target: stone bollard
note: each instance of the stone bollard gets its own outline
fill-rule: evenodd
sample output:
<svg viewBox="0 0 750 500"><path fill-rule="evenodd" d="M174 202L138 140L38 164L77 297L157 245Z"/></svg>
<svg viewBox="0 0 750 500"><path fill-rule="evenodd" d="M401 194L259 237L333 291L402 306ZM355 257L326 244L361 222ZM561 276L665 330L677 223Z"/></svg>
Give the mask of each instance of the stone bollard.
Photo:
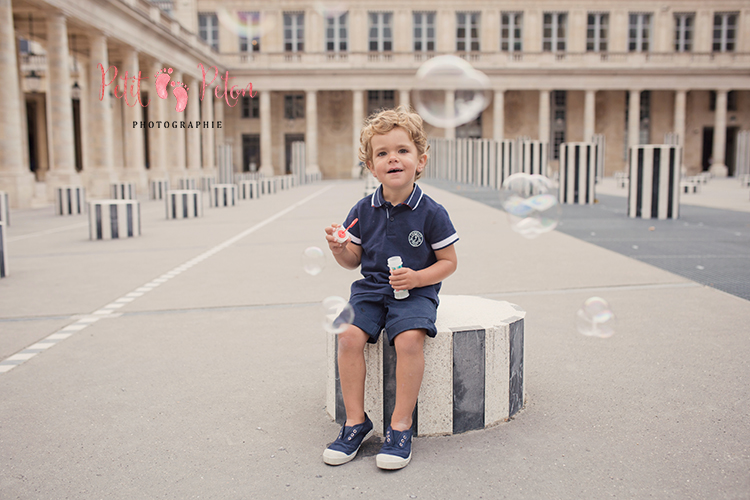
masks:
<svg viewBox="0 0 750 500"><path fill-rule="evenodd" d="M6 226L7 228L5 221L0 221L0 279L8 276L7 251L7 247L6 240L7 242Z"/></svg>
<svg viewBox="0 0 750 500"><path fill-rule="evenodd" d="M237 184L238 190L238 195L239 199L243 200L250 199L256 199L261 197L259 181L257 180L242 180Z"/></svg>
<svg viewBox="0 0 750 500"><path fill-rule="evenodd" d="M180 190L197 190L197 183L195 178L178 178L177 181L177 185Z"/></svg>
<svg viewBox="0 0 750 500"><path fill-rule="evenodd" d="M580 143L560 143L559 178L559 203L564 204L595 204L595 189L597 165L597 145L592 143Z"/></svg>
<svg viewBox="0 0 750 500"><path fill-rule="evenodd" d="M9 198L8 193L0 190L0 222L4 222L6 226L10 226Z"/></svg>
<svg viewBox="0 0 750 500"><path fill-rule="evenodd" d="M149 183L149 200L160 200L165 199L166 195L169 190L169 182L166 178L161 180L151 180Z"/></svg>
<svg viewBox="0 0 750 500"><path fill-rule="evenodd" d="M514 304L477 297L444 295L440 297L436 326L439 334L434 338L427 338L425 342L425 369L414 418L415 435L448 435L491 426L507 420L518 412L525 404L524 373L524 311ZM396 382L395 378L396 356L395 348L389 345L386 335L382 332L377 344L367 344L365 351L367 374L365 389L365 409L375 425L376 432L382 435L389 424L395 401ZM337 354L337 335L328 334L328 358L327 413L339 423L345 422L345 413L338 375Z"/></svg>
<svg viewBox="0 0 750 500"><path fill-rule="evenodd" d="M277 184L276 177L271 177L269 178L265 177L260 180L261 186L261 191L262 195L275 194L277 190Z"/></svg>
<svg viewBox="0 0 750 500"><path fill-rule="evenodd" d="M210 194L210 203L211 207L227 207L236 205L236 193L237 187L233 184L214 184L211 189Z"/></svg>
<svg viewBox="0 0 750 500"><path fill-rule="evenodd" d="M681 147L673 145L639 145L630 147L629 156L629 181L628 214L630 218L644 218L675 219L679 218L679 191L680 183Z"/></svg>
<svg viewBox="0 0 750 500"><path fill-rule="evenodd" d="M81 186L63 186L55 189L55 209L57 215L76 215L84 213L85 207L85 189Z"/></svg>
<svg viewBox="0 0 750 500"><path fill-rule="evenodd" d="M517 149L517 171L532 174L539 174L547 177L548 163L548 143L535 140L520 140Z"/></svg>
<svg viewBox="0 0 750 500"><path fill-rule="evenodd" d="M91 240L101 240L116 239L141 236L140 217L140 203L136 200L96 200L89 202L89 234Z"/></svg>
<svg viewBox="0 0 750 500"><path fill-rule="evenodd" d="M172 219L195 218L203 216L203 211L202 192L198 190L168 190L165 197L166 211L166 215L167 219Z"/></svg>
<svg viewBox="0 0 750 500"><path fill-rule="evenodd" d="M202 176L199 178L200 190L204 192L210 192L212 187L217 184L215 176Z"/></svg>
<svg viewBox="0 0 750 500"><path fill-rule="evenodd" d="M136 184L132 182L121 182L117 183L112 183L110 186L111 199L132 200L137 199L136 190Z"/></svg>

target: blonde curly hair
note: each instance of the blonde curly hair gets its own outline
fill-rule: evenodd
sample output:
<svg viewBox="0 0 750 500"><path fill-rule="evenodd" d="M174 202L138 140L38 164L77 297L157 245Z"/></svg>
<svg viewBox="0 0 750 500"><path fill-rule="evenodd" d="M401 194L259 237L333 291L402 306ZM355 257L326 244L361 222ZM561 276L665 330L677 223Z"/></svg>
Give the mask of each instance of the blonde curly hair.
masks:
<svg viewBox="0 0 750 500"><path fill-rule="evenodd" d="M360 146L358 152L359 159L366 164L369 170L372 163L372 149L371 140L374 135L384 135L395 128L399 127L406 131L417 149L418 156L420 157L429 151L429 146L421 117L411 108L402 105L394 109L388 109L375 112L367 118L360 134ZM416 179L421 178L422 172L417 172Z"/></svg>

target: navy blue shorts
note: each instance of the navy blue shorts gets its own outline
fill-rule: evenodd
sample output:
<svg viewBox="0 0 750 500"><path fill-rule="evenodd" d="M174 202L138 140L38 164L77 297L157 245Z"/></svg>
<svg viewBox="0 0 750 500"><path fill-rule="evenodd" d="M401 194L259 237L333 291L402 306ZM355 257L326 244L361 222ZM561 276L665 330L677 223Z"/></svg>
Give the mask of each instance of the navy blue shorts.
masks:
<svg viewBox="0 0 750 500"><path fill-rule="evenodd" d="M354 311L354 319L351 323L365 332L369 336L368 343L376 343L382 329L385 328L390 345L394 345L394 338L399 334L405 331L415 329L424 329L429 337L436 337L437 331L435 326L437 303L429 298L412 294L405 299L398 300L391 295L376 293L359 293L351 296L350 303Z"/></svg>

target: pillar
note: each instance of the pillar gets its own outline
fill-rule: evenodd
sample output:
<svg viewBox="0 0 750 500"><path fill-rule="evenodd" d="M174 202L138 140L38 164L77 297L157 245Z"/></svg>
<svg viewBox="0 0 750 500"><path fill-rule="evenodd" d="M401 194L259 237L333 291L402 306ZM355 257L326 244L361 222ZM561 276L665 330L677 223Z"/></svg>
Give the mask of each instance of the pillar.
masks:
<svg viewBox="0 0 750 500"><path fill-rule="evenodd" d="M187 146L186 155L186 164L189 177L196 177L200 174L201 162L201 157L200 128L187 128L186 133ZM189 97L185 114L185 120L194 124L200 120L200 102L199 81L193 78L187 77L185 82L189 89L188 93Z"/></svg>
<svg viewBox="0 0 750 500"><path fill-rule="evenodd" d="M445 107L446 117L453 116L455 107L455 91L451 89L445 91ZM444 137L447 139L456 139L456 133L455 126L449 126L445 128Z"/></svg>
<svg viewBox="0 0 750 500"><path fill-rule="evenodd" d="M550 143L550 103L551 91L544 89L539 91L539 140L544 143Z"/></svg>
<svg viewBox="0 0 750 500"><path fill-rule="evenodd" d="M498 90L494 92L493 107L493 139L497 141L502 141L504 138L504 98L505 90Z"/></svg>
<svg viewBox="0 0 750 500"><path fill-rule="evenodd" d="M402 106L410 107L411 106L410 99L410 90L408 89L401 89L399 92L399 105Z"/></svg>
<svg viewBox="0 0 750 500"><path fill-rule="evenodd" d="M360 135L364 120L364 92L361 90L352 90L352 103L353 113L352 117L353 125L352 143L353 147L352 178L358 178L360 174L361 169L359 165L360 160L358 154L360 143Z"/></svg>
<svg viewBox="0 0 750 500"><path fill-rule="evenodd" d="M628 146L631 147L638 145L640 142L640 98L641 90L629 90L629 97L628 122Z"/></svg>
<svg viewBox="0 0 750 500"><path fill-rule="evenodd" d="M167 178L165 147L165 136L163 126L163 121L167 118L166 111L166 107L167 101L158 97L154 86L155 80L154 76L163 70L163 64L157 60L151 63L149 72L144 80L151 82L149 93L149 98L150 102L148 106L149 126L148 130L149 146L149 170L148 177L152 180L161 180ZM152 122L154 127L149 127Z"/></svg>
<svg viewBox="0 0 750 500"><path fill-rule="evenodd" d="M260 147L261 161L260 172L265 176L269 177L274 175L274 171L272 159L272 136L271 127L272 123L271 108L271 91L259 91L260 105L260 118L261 122Z"/></svg>
<svg viewBox="0 0 750 500"><path fill-rule="evenodd" d="M111 101L106 88L102 96L100 92L102 77L102 73L99 67L100 63L105 72L109 67L109 63L106 37L96 32L89 37L90 47L89 88L96 89L97 93L89 92L90 111L89 118L89 151L91 155L89 167L84 173L88 184L89 196L93 198L106 198L109 193L111 183L115 181L113 158L113 130ZM115 74L113 70L107 74L108 79ZM118 84L120 76L118 73Z"/></svg>
<svg viewBox="0 0 750 500"><path fill-rule="evenodd" d="M318 140L317 129L318 125L317 104L317 91L309 89L306 93L306 130L305 139L306 161L306 174L317 174L321 172L318 165Z"/></svg>
<svg viewBox="0 0 750 500"><path fill-rule="evenodd" d="M711 174L718 177L726 177L728 174L728 169L725 163L726 135L727 111L727 90L716 90L715 119L712 155L713 161L710 167Z"/></svg>
<svg viewBox="0 0 750 500"><path fill-rule="evenodd" d="M677 135L678 143L684 150L685 143L686 123L686 90L677 90L675 94L674 117L673 131ZM679 165L681 172L684 165ZM679 157L683 160L683 154Z"/></svg>
<svg viewBox="0 0 750 500"><path fill-rule="evenodd" d="M118 69L124 74L126 71L129 80L123 116L124 162L122 178L125 182L135 182L138 192L145 193L148 187L148 181L145 168L144 129L140 126L148 127L144 120L143 105L147 104L138 97L138 86L134 85L131 92L132 77L139 77L140 70L138 52L128 47L123 50L123 60L122 67ZM151 75L140 75L143 81L147 81Z"/></svg>
<svg viewBox="0 0 750 500"><path fill-rule="evenodd" d="M596 91L592 90L585 90L584 113L584 142L591 142L594 134L595 134L595 97Z"/></svg>
<svg viewBox="0 0 750 500"><path fill-rule="evenodd" d="M167 100L167 105L171 122L177 125L177 128L171 127L165 131L168 135L168 142L171 146L171 156L168 162L169 167L175 178L184 178L186 174L186 135L187 129L180 128L180 122L185 120L185 111L177 112L177 102L172 92L175 87L168 87L169 96ZM177 85L183 84L183 73L175 69L172 75L172 81Z"/></svg>
<svg viewBox="0 0 750 500"><path fill-rule="evenodd" d="M202 175L215 175L215 129L210 127L211 124L214 120L214 87L207 87L201 102L202 138L203 152L202 150L203 170ZM208 125L208 127L203 127L203 125Z"/></svg>

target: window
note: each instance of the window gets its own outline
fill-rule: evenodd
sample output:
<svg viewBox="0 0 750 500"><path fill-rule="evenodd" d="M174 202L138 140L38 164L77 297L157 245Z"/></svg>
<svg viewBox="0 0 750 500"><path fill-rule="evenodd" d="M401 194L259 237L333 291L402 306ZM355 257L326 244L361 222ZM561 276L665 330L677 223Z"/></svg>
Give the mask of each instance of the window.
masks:
<svg viewBox="0 0 750 500"><path fill-rule="evenodd" d="M651 14L645 13L631 13L629 16L629 52L647 52L650 50L651 28Z"/></svg>
<svg viewBox="0 0 750 500"><path fill-rule="evenodd" d="M285 52L300 52L304 51L304 13L298 12L284 12L284 48Z"/></svg>
<svg viewBox="0 0 750 500"><path fill-rule="evenodd" d="M459 12L457 15L457 28L456 39L457 41L456 50L461 52L474 51L472 52L480 51L479 32L480 13L472 12Z"/></svg>
<svg viewBox="0 0 750 500"><path fill-rule="evenodd" d="M346 52L348 49L348 13L337 13L325 18L326 31L325 35L326 51L331 52Z"/></svg>
<svg viewBox="0 0 750 500"><path fill-rule="evenodd" d="M737 111L737 93L734 91L729 91L727 94L727 111ZM710 111L716 111L716 91L710 91L710 95L709 106Z"/></svg>
<svg viewBox="0 0 750 500"><path fill-rule="evenodd" d="M241 107L242 105L241 114L242 118L260 118L259 105L259 99L248 97L250 96L242 96Z"/></svg>
<svg viewBox="0 0 750 500"><path fill-rule="evenodd" d="M383 109L389 109L395 107L395 102L394 98L395 92L392 90L384 90L380 91L372 90L368 92L368 115L369 115L376 111Z"/></svg>
<svg viewBox="0 0 750 500"><path fill-rule="evenodd" d="M675 19L675 52L691 52L693 47L693 37L695 17L694 13L676 13L674 17Z"/></svg>
<svg viewBox="0 0 750 500"><path fill-rule="evenodd" d="M199 36L211 46L215 51L219 51L218 28L218 16L214 13L199 13Z"/></svg>
<svg viewBox="0 0 750 500"><path fill-rule="evenodd" d="M609 17L608 13L588 13L587 30L587 51L592 52L606 52L608 49L608 25Z"/></svg>
<svg viewBox="0 0 750 500"><path fill-rule="evenodd" d="M389 52L393 50L392 22L393 14L389 12L370 12L368 16L369 22L369 50L372 52Z"/></svg>
<svg viewBox="0 0 750 500"><path fill-rule="evenodd" d="M736 42L737 22L738 13L716 13L714 16L713 43L713 52L731 52L735 51Z"/></svg>
<svg viewBox="0 0 750 500"><path fill-rule="evenodd" d="M303 119L305 116L305 96L302 94L291 94L284 96L284 113L285 119L295 120L296 119Z"/></svg>
<svg viewBox="0 0 750 500"><path fill-rule="evenodd" d="M550 110L552 119L550 128L552 149L552 159L559 159L560 144L565 143L566 117L566 101L567 96L566 91L557 90L552 92Z"/></svg>
<svg viewBox="0 0 750 500"><path fill-rule="evenodd" d="M413 12L414 46L414 52L431 52L435 51L435 40L436 36L435 31L435 12Z"/></svg>
<svg viewBox="0 0 750 500"><path fill-rule="evenodd" d="M240 52L256 52L260 51L260 38L259 34L260 28L260 12L239 12L238 17L241 23L239 33Z"/></svg>
<svg viewBox="0 0 750 500"><path fill-rule="evenodd" d="M545 13L543 19L544 19L543 32L543 51L550 52L564 52L566 49L566 34L567 14L563 13Z"/></svg>
<svg viewBox="0 0 750 500"><path fill-rule="evenodd" d="M520 12L503 12L501 15L501 51L514 52L523 50L522 37L522 30L523 14Z"/></svg>

